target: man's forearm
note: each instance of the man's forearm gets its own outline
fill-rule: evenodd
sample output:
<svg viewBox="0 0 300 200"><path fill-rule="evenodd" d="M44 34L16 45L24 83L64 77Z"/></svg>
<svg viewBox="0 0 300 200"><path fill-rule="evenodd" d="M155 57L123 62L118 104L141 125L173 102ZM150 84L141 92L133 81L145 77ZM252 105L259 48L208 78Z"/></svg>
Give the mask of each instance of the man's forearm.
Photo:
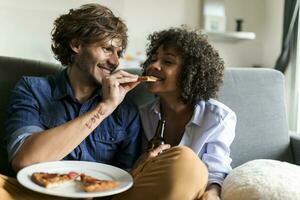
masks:
<svg viewBox="0 0 300 200"><path fill-rule="evenodd" d="M103 120L112 113L115 108L116 107L107 103L101 103L90 111L66 123L56 127L43 131L44 132L35 133L27 138L22 145L12 160L12 166L16 172L17 171L25 166L40 162L59 160L63 158L68 154L82 142Z"/></svg>

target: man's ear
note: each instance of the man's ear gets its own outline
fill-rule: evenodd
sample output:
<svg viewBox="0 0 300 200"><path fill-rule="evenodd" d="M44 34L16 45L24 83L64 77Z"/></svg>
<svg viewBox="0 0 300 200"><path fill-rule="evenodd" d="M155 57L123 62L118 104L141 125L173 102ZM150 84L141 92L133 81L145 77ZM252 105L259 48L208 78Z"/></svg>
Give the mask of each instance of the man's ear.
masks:
<svg viewBox="0 0 300 200"><path fill-rule="evenodd" d="M81 49L81 42L77 39L72 39L69 45L70 45L70 47L75 53L79 53Z"/></svg>

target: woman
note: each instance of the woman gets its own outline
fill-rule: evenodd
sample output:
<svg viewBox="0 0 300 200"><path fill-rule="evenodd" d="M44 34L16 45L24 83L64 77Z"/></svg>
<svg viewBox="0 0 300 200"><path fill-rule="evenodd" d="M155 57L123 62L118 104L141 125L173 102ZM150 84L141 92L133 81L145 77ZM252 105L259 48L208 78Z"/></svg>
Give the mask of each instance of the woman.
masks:
<svg viewBox="0 0 300 200"><path fill-rule="evenodd" d="M200 195L202 200L216 199L220 199L221 186L224 179L231 169L230 147L235 135L236 115L231 109L215 99L219 88L222 82L224 71L224 64L218 53L208 42L205 36L194 31L190 31L184 28L173 28L156 32L149 36L150 43L147 49L147 58L145 62L142 66L144 74L157 77L159 81L148 83L148 91L158 96L154 101L140 107L140 112L144 130L144 138L147 142L153 137L157 123L159 119L164 119L166 123L164 138L166 143L172 146L186 146L190 148L206 166L208 170L208 181L204 193Z"/></svg>

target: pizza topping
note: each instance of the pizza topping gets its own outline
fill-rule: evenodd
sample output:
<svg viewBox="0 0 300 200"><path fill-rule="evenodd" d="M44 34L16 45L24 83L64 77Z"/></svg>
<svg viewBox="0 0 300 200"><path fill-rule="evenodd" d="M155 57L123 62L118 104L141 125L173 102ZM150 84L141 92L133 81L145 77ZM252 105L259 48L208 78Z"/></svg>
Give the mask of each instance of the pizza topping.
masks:
<svg viewBox="0 0 300 200"><path fill-rule="evenodd" d="M159 80L160 79L154 76L141 76L137 79L140 81L153 82L154 82Z"/></svg>
<svg viewBox="0 0 300 200"><path fill-rule="evenodd" d="M78 173L72 171L68 173L68 175L71 179L75 179L80 175Z"/></svg>
<svg viewBox="0 0 300 200"><path fill-rule="evenodd" d="M83 174L80 174L81 181L85 184L87 184L91 183L92 184L97 183L98 180L90 176L88 176L82 173Z"/></svg>
<svg viewBox="0 0 300 200"><path fill-rule="evenodd" d="M56 177L59 175L56 173L52 173L54 174L48 173L41 173L40 176L41 174L42 178L47 179L51 179Z"/></svg>

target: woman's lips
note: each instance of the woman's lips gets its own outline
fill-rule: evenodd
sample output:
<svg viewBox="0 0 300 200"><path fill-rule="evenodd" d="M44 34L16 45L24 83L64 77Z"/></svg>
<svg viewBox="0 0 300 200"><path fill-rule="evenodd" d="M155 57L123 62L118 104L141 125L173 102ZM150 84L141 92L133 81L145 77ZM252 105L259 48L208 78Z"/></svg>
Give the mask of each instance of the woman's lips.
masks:
<svg viewBox="0 0 300 200"><path fill-rule="evenodd" d="M152 76L157 78L158 80L156 81L162 81L165 79L163 77L157 74L153 73L150 73L146 75L148 76Z"/></svg>

